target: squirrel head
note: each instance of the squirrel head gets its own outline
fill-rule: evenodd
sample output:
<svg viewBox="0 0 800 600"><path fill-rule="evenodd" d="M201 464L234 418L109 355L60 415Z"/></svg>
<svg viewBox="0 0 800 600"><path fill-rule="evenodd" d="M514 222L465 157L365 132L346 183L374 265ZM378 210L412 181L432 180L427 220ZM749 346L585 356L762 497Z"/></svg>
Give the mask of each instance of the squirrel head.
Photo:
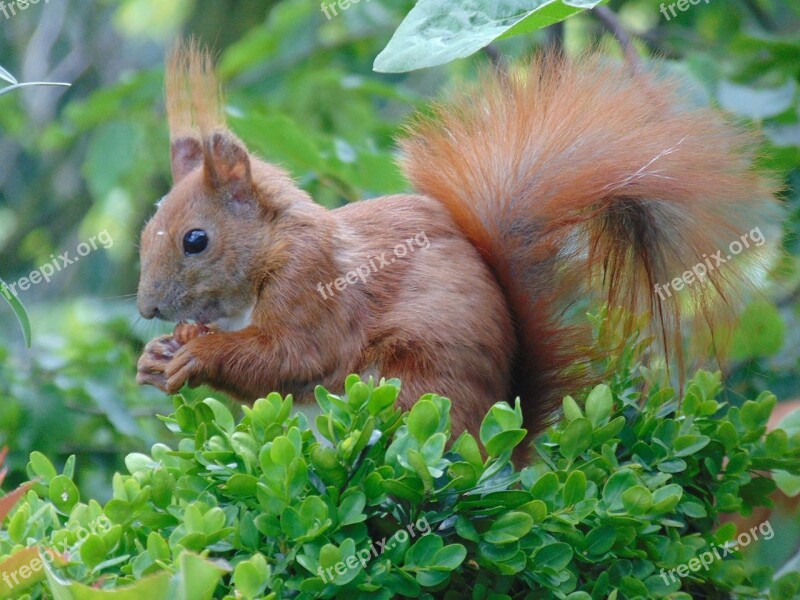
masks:
<svg viewBox="0 0 800 600"><path fill-rule="evenodd" d="M144 228L141 239L141 274L137 300L140 313L147 319L156 317L174 321L194 320L203 324L242 318L254 303L256 293L253 284L258 278L253 272L266 239L269 235L270 211L253 180L250 157L242 144L229 132L214 132L204 143L192 138L183 138L172 142L173 188L162 200L156 213Z"/></svg>
<svg viewBox="0 0 800 600"><path fill-rule="evenodd" d="M166 100L171 136L170 154L173 188L159 203L157 212L144 228L141 239L141 274L137 298L138 309L143 317L214 324L224 329L242 328L256 300L266 261L263 256L276 256L271 230L280 204L294 187L285 172L252 157L239 139L224 126L221 96L208 54L191 42L176 48L167 63Z"/></svg>

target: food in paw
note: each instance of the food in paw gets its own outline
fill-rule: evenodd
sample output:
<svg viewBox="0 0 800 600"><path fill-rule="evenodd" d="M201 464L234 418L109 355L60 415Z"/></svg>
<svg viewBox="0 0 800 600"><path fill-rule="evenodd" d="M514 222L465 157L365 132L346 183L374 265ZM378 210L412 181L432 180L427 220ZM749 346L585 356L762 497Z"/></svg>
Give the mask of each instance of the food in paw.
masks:
<svg viewBox="0 0 800 600"><path fill-rule="evenodd" d="M185 345L193 339L212 332L212 329L206 325L201 323L178 323L175 328L173 335L174 339L181 345Z"/></svg>

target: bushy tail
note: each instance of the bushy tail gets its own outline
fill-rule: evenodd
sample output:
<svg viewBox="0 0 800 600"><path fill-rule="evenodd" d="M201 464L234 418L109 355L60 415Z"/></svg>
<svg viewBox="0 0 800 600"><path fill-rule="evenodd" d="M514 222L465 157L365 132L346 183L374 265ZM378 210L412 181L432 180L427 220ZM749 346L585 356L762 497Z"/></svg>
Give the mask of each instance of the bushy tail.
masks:
<svg viewBox="0 0 800 600"><path fill-rule="evenodd" d="M612 306L623 306L631 316L648 310L662 346L682 366L681 322L686 315L708 325L766 262L769 247L762 234L780 213L773 181L753 169L754 136L729 122L715 110L690 107L679 95L677 82L635 73L598 55L589 54L576 60L548 54L511 73L487 73L476 89L462 93L411 125L402 144L404 172L419 191L442 202L488 263L506 293L516 321L519 343L514 385L526 413L526 426L535 432L547 425L563 395L581 386L587 360L586 328L572 323L566 315L571 302L594 286ZM633 319L621 326L633 328Z"/></svg>

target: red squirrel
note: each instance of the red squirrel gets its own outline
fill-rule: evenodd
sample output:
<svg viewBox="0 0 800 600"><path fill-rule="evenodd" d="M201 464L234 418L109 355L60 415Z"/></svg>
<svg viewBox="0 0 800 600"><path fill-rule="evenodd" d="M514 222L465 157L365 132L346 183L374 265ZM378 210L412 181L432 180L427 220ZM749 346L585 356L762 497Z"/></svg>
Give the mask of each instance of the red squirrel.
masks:
<svg viewBox="0 0 800 600"><path fill-rule="evenodd" d="M184 385L207 384L247 403L273 390L309 401L317 384L341 392L347 374L401 379L400 405L408 409L423 393L434 392L452 399L452 431L476 433L490 405L519 397L529 435L547 427L562 397L587 382L590 340L582 319L569 316L571 303L597 289L599 297L634 314L649 310L663 344L675 351L680 342L681 313L689 309L700 321L713 316L729 295L748 280L749 267L766 257L766 247L756 247L680 290L657 294L655 284L673 281L778 213L774 182L752 166L754 138L713 109L690 107L671 80L635 71L591 52L575 59L547 52L523 66L485 73L479 84L459 93L410 124L400 142L401 166L417 192L357 202L331 211L315 203L284 170L253 155L225 125L221 92L208 54L191 44L176 48L166 66L166 101L171 137L172 188L142 232L138 308L143 317L194 323L148 343L138 365L138 381L175 394Z"/></svg>

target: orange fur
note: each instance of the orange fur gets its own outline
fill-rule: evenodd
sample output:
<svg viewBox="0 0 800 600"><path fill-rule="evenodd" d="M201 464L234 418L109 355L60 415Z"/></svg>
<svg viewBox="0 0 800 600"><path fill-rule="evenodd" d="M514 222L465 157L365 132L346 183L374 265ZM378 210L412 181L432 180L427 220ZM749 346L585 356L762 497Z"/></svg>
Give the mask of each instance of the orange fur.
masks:
<svg viewBox="0 0 800 600"><path fill-rule="evenodd" d="M168 58L165 83L167 116L172 140L184 137L198 137L207 138L215 129L225 129L222 91L214 71L213 62L208 51L201 49L193 39L184 43L176 45Z"/></svg>
<svg viewBox="0 0 800 600"><path fill-rule="evenodd" d="M766 260L768 247L754 248L707 275L709 279L668 295L655 293L654 285L667 283L760 224L768 223L780 212L774 198L775 184L752 168L754 136L726 121L722 114L707 108L692 108L679 96L677 82L636 74L595 54L572 60L554 54L541 56L530 65L501 77L489 72L481 82L412 124L402 145L405 173L419 191L443 202L491 267L508 295L521 345L516 362L515 393L523 396L529 430L542 427L563 395L581 385L589 371L578 368L586 356L587 332L564 317L565 306L598 287L610 306L625 306L630 317L619 325L631 330L635 315L647 310L664 347L682 367L681 317L688 307L698 323L714 325L724 314L729 298L747 284L753 266Z"/></svg>
<svg viewBox="0 0 800 600"><path fill-rule="evenodd" d="M143 316L216 325L216 332L197 336L192 328L149 343L140 362L138 380L174 393L185 383L208 383L247 402L274 390L310 400L317 384L339 391L348 372L402 378L401 404L408 408L422 393L437 392L453 399L453 430L476 432L491 403L521 396L526 426L533 433L546 425L561 395L587 382L586 330L565 316L574 299L597 286L611 303L654 313L665 345L677 348L681 312L691 304L696 314L711 318L719 302L748 277L747 266L765 257L757 247L709 277L709 281L663 302L654 295L653 284L671 280L776 212L772 185L751 169L752 139L711 110L684 108L674 84L631 73L594 55L571 61L548 55L506 76L486 75L479 86L439 106L432 118L417 120L401 143L405 172L422 195L404 195L358 203L330 211L310 201L285 172L248 154L242 143L224 127L218 87L206 55L190 44L174 53L168 64L167 101L172 137L173 188L142 234L142 271L138 302ZM326 298L319 289L423 232L430 243ZM208 232L208 248L192 255L184 253L183 237L194 228Z"/></svg>

